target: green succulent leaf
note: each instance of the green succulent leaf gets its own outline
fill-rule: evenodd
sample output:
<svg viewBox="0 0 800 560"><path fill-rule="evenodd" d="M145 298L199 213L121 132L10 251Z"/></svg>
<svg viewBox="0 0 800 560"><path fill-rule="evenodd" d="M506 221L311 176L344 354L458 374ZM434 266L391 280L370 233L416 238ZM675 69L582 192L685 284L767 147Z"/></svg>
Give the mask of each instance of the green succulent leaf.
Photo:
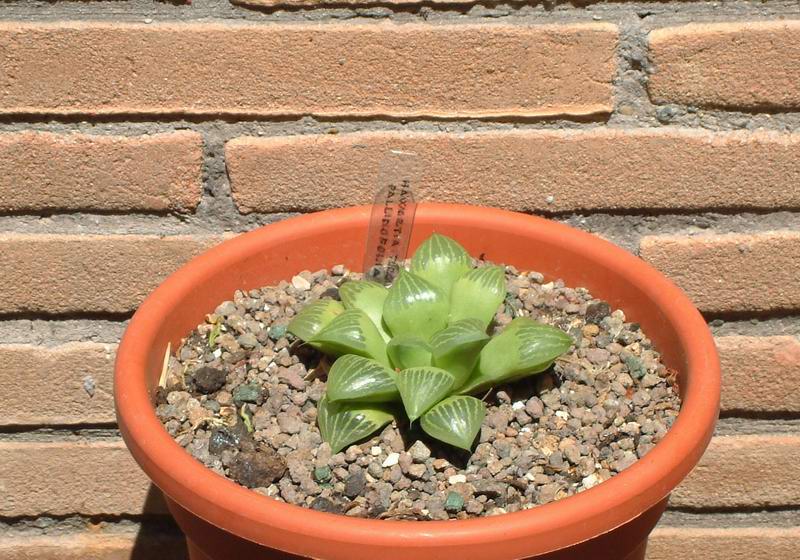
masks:
<svg viewBox="0 0 800 560"><path fill-rule="evenodd" d="M287 327L287 331L304 341L308 341L329 324L332 320L343 312L344 308L341 302L331 299L326 298L317 300L307 304L303 308L291 321Z"/></svg>
<svg viewBox="0 0 800 560"><path fill-rule="evenodd" d="M399 275L390 289L383 308L383 319L393 336L410 335L418 336L424 340L429 340L432 335L446 326L449 309L448 301L441 291L432 284L411 272L401 270Z"/></svg>
<svg viewBox="0 0 800 560"><path fill-rule="evenodd" d="M391 365L395 368L402 370L414 367L431 366L431 348L426 341L416 336L410 335L402 335L397 337L392 338L387 345L387 352Z"/></svg>
<svg viewBox="0 0 800 560"><path fill-rule="evenodd" d="M419 367L403 370L397 376L396 381L405 409L410 421L414 421L451 392L454 384L454 379L453 375L442 369L431 367Z"/></svg>
<svg viewBox="0 0 800 560"><path fill-rule="evenodd" d="M479 320L472 318L458 321L431 337L432 359L432 364L453 374L455 381L453 389L457 389L465 383L473 370L481 351L490 339L489 335L485 332L485 328Z"/></svg>
<svg viewBox="0 0 800 560"><path fill-rule="evenodd" d="M569 349L574 342L569 335L557 328L537 322L529 318L524 317L516 319L499 335L491 340L480 353L475 372L465 385L460 388L459 392L464 394L479 391L501 383L514 381L525 376L541 372L549 368L555 359Z"/></svg>
<svg viewBox="0 0 800 560"><path fill-rule="evenodd" d="M364 280L356 280L343 283L339 288L339 294L345 309L360 309L366 313L376 326L386 342L390 339L389 335L384 328L382 318L384 302L388 294L388 289L382 285L372 281Z"/></svg>
<svg viewBox="0 0 800 560"><path fill-rule="evenodd" d="M434 233L417 248L411 260L411 270L420 277L437 287L445 296L449 295L450 290L456 280L472 268L472 258L462 246L452 239L443 235Z"/></svg>
<svg viewBox="0 0 800 560"><path fill-rule="evenodd" d="M458 279L453 286L451 294L450 324L465 319L476 319L480 321L484 329L490 324L499 306L504 300L506 293L505 273L503 268L498 266L484 266L469 271Z"/></svg>
<svg viewBox="0 0 800 560"><path fill-rule="evenodd" d="M365 438L392 421L393 415L386 405L363 403L334 403L329 401L327 397L323 397L320 401L318 407L318 424L323 440L329 443L333 453L337 453L349 445Z"/></svg>
<svg viewBox="0 0 800 560"><path fill-rule="evenodd" d="M377 328L364 311L357 309L351 309L343 312L337 316L307 342L312 346L327 354L336 356L348 354L354 354L375 360L388 366L388 358L386 354L386 345Z"/></svg>
<svg viewBox="0 0 800 560"><path fill-rule="evenodd" d="M421 426L424 431L431 436L450 445L469 451L480 429L486 412L484 403L476 398L467 396L452 396L437 404L421 417Z"/></svg>
<svg viewBox="0 0 800 560"><path fill-rule="evenodd" d="M398 400L399 394L395 381L396 374L386 366L374 360L351 354L340 356L335 362L328 373L326 394L330 402L386 402Z"/></svg>

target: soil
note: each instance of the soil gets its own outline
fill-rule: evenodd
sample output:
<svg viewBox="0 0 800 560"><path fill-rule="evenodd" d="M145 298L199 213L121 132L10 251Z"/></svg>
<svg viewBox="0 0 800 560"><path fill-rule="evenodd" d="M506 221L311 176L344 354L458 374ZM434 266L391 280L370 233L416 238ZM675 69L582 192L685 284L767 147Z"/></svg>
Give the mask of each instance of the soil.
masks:
<svg viewBox="0 0 800 560"><path fill-rule="evenodd" d="M427 437L418 429L392 423L370 439L334 455L316 427L317 404L324 393L328 359L286 333L286 325L306 302L320 297L338 297L338 284L362 276L337 265L330 271L304 272L275 286L235 294L196 328L169 360L165 384L157 396L157 413L169 434L195 458L214 471L266 496L305 507L357 517L432 520L504 514L561 499L595 486L634 464L661 440L678 415L680 401L673 377L638 324L626 322L624 313L591 296L586 289L565 287L562 281L543 283L542 275L506 267L509 294L494 319L498 331L515 316L528 316L568 331L577 344L544 373L493 390L486 396L487 414L473 453L460 451Z"/></svg>

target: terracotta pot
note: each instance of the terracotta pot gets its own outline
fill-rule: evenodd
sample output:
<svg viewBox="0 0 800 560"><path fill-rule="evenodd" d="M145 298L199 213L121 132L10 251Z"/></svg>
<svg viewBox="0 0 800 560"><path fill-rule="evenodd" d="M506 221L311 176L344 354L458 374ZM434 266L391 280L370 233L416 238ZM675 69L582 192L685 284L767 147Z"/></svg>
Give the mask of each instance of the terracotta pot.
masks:
<svg viewBox="0 0 800 560"><path fill-rule="evenodd" d="M144 302L129 325L119 349L116 366L115 395L118 419L123 436L137 462L167 497L172 513L186 534L193 559L249 558L254 559L307 557L331 560L428 560L450 558L465 560L537 558L551 560L584 559L602 560L643 559L648 535L662 513L669 492L687 475L700 458L712 434L718 412L720 375L715 345L702 317L679 289L640 259L594 236L551 221L495 209L443 204L422 204L418 207L411 249L434 230L453 237L475 255L544 273L548 278L563 278L568 285L588 287L594 295L625 311L627 318L640 323L662 354L667 365L677 371L684 406L668 435L641 460L614 478L580 494L544 506L505 515L460 521L415 522L358 519L318 512L274 501L221 477L194 460L164 431L151 404L168 342L175 350L184 336L237 289L250 289L275 283L305 269L315 270L341 263L357 271L362 263L370 208L358 207L323 212L283 221L235 238L201 255L172 275Z"/></svg>

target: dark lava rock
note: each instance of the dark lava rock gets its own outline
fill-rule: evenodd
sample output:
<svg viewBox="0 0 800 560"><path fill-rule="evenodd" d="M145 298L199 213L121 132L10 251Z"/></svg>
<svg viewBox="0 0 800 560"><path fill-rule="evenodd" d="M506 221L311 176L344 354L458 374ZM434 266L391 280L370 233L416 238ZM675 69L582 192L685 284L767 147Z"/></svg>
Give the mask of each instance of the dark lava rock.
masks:
<svg viewBox="0 0 800 560"><path fill-rule="evenodd" d="M345 481L345 485L344 494L349 498L353 499L359 496L364 492L366 485L366 479L363 470L349 475Z"/></svg>
<svg viewBox="0 0 800 560"><path fill-rule="evenodd" d="M318 511L333 513L341 513L341 507L340 507L330 499L323 497L316 497L312 502L310 506L311 509Z"/></svg>
<svg viewBox="0 0 800 560"><path fill-rule="evenodd" d="M223 370L206 366L195 370L193 376L196 388L201 392L207 394L215 392L222 388L225 385L227 373Z"/></svg>
<svg viewBox="0 0 800 560"><path fill-rule="evenodd" d="M238 436L224 428L217 428L213 430L209 439L208 450L213 455L218 455L223 451L227 449L231 450L239 448L240 440Z"/></svg>
<svg viewBox="0 0 800 560"><path fill-rule="evenodd" d="M606 302L602 301L595 301L587 305L586 312L586 323L599 324L602 319L610 315L611 311L610 305Z"/></svg>
<svg viewBox="0 0 800 560"><path fill-rule="evenodd" d="M265 487L282 477L286 471L286 462L274 451L269 448L254 452L243 452L237 455L229 470L230 476L240 484L249 488Z"/></svg>
<svg viewBox="0 0 800 560"><path fill-rule="evenodd" d="M506 485L500 482L493 480L487 480L478 480L473 483L475 490L475 495L483 495L490 499L494 499L505 494Z"/></svg>

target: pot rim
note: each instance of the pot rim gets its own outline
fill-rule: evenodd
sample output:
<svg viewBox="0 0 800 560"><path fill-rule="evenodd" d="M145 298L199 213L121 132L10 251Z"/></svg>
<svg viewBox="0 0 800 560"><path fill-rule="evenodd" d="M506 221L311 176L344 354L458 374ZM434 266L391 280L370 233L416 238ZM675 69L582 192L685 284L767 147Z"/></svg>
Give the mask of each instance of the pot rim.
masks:
<svg viewBox="0 0 800 560"><path fill-rule="evenodd" d="M704 319L683 292L659 272L634 255L598 237L546 219L493 208L437 203L420 203L416 217L435 223L449 220L461 223L494 223L501 229L510 223L575 248L636 283L675 327L692 381L684 391L681 411L667 435L643 458L611 479L579 494L527 510L490 517L442 521L370 520L320 512L281 502L246 489L205 467L175 442L156 417L146 383L147 356L173 306L191 292L206 275L257 251L268 239L271 244L296 236L299 229L307 236L323 235L338 224L369 220L370 206L348 207L290 218L230 239L200 255L171 275L144 301L127 327L116 356L114 397L120 429L131 453L150 478L168 497L201 518L240 537L290 553L319 557L340 546L366 546L420 551L433 548L441 555L449 549L496 544L521 555L543 554L577 544L622 525L659 503L693 468L709 442L718 413L721 379L715 344Z"/></svg>

